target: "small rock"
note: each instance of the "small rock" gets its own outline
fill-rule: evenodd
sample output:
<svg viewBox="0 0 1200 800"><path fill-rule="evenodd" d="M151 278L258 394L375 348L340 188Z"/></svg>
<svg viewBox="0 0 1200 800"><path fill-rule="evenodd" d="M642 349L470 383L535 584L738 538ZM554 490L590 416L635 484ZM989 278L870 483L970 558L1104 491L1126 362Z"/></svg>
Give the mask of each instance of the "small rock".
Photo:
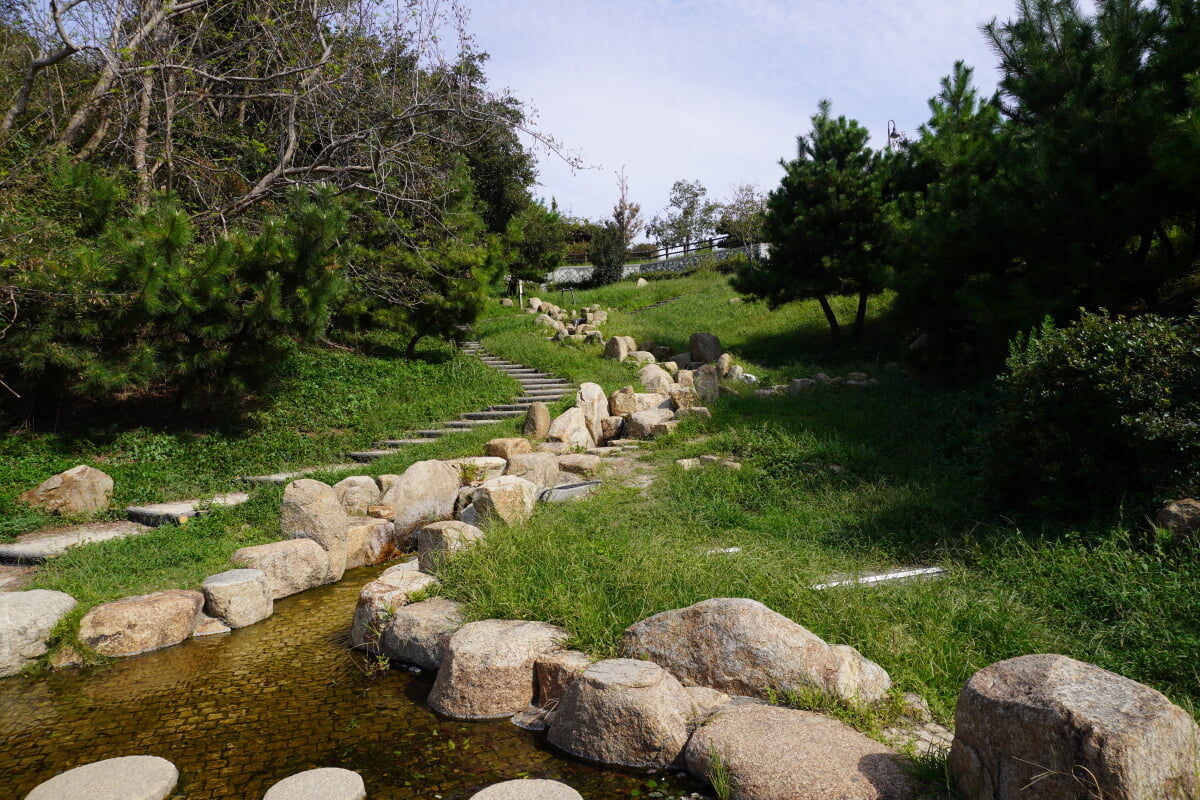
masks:
<svg viewBox="0 0 1200 800"><path fill-rule="evenodd" d="M493 477L497 477L504 473L507 463L506 459L493 456L470 456L451 459L445 462L459 470L460 480L464 486L476 484Z"/></svg>
<svg viewBox="0 0 1200 800"><path fill-rule="evenodd" d="M576 650L555 650L540 655L535 662L534 669L536 688L535 705L543 707L556 703L562 696L569 685L593 663L593 659L583 652Z"/></svg>
<svg viewBox="0 0 1200 800"><path fill-rule="evenodd" d="M171 762L156 756L140 755L106 759L68 770L39 785L25 796L25 800L165 800L173 791L178 781L179 771Z"/></svg>
<svg viewBox="0 0 1200 800"><path fill-rule="evenodd" d="M691 700L694 710L688 721L690 726L696 726L701 724L715 713L729 704L732 700L728 694L706 687L685 687L685 691Z"/></svg>
<svg viewBox="0 0 1200 800"><path fill-rule="evenodd" d="M860 383L865 383L870 377L867 373L861 372L851 372L846 375L846 381L852 381Z"/></svg>
<svg viewBox="0 0 1200 800"><path fill-rule="evenodd" d="M545 403L539 401L531 403L527 411L526 417L522 432L525 437L537 439L544 438L549 428L550 422L550 414Z"/></svg>
<svg viewBox="0 0 1200 800"><path fill-rule="evenodd" d="M555 455L563 455L571 452L571 447L562 442L543 442L537 446L535 452L546 453L551 453Z"/></svg>
<svg viewBox="0 0 1200 800"><path fill-rule="evenodd" d="M289 777L273 785L264 795L263 800L366 800L367 796L363 779L356 773L346 769L325 767L306 771Z"/></svg>
<svg viewBox="0 0 1200 800"><path fill-rule="evenodd" d="M202 583L202 590L205 597L205 612L221 620L232 628L246 627L269 617L273 614L273 602L265 572L255 569L235 569L207 577Z"/></svg>
<svg viewBox="0 0 1200 800"><path fill-rule="evenodd" d="M634 350L628 354L628 360L638 364L648 365L649 364L655 364L656 360L653 354L644 350Z"/></svg>
<svg viewBox="0 0 1200 800"><path fill-rule="evenodd" d="M626 424L629 436L636 439L649 439L654 435L652 430L654 426L672 419L674 415L669 409L654 409L656 410L640 411L629 415Z"/></svg>
<svg viewBox="0 0 1200 800"><path fill-rule="evenodd" d="M367 515L367 509L379 503L382 493L378 485L374 479L368 476L350 476L337 483L332 487L337 498L346 513L351 515L362 516Z"/></svg>
<svg viewBox="0 0 1200 800"><path fill-rule="evenodd" d="M678 420L671 419L656 423L650 427L650 438L656 438L673 433L679 424Z"/></svg>
<svg viewBox="0 0 1200 800"><path fill-rule="evenodd" d="M583 410L577 406L568 409L551 423L547 436L548 440L561 442L569 446L584 449L595 446L596 442L592 436Z"/></svg>
<svg viewBox="0 0 1200 800"><path fill-rule="evenodd" d="M706 363L694 372L695 389L702 403L709 404L716 401L720 394L719 378L715 366Z"/></svg>
<svg viewBox="0 0 1200 800"><path fill-rule="evenodd" d="M356 518L346 529L346 569L381 564L398 557L403 553L402 549L396 542L393 523L386 519L368 518Z"/></svg>
<svg viewBox="0 0 1200 800"><path fill-rule="evenodd" d="M609 415L619 417L624 417L640 411L660 409L670 409L671 403L669 396L665 394L653 393L639 393L634 391L632 387L624 387L613 392L608 401Z"/></svg>
<svg viewBox="0 0 1200 800"><path fill-rule="evenodd" d="M742 303L743 299L739 297L731 297L726 301L728 305L736 305Z"/></svg>
<svg viewBox="0 0 1200 800"><path fill-rule="evenodd" d="M635 285L638 288L642 288L649 285L649 282L644 278L638 278L638 279Z"/></svg>
<svg viewBox="0 0 1200 800"><path fill-rule="evenodd" d="M573 480L593 477L599 471L601 460L598 456L578 453L572 453L559 457L557 465L561 475L571 476ZM566 483L571 481L560 481L558 483Z"/></svg>
<svg viewBox="0 0 1200 800"><path fill-rule="evenodd" d="M71 516L89 515L106 509L113 493L113 479L102 471L86 465L79 465L49 478L38 486L19 495L19 501L50 513Z"/></svg>
<svg viewBox="0 0 1200 800"><path fill-rule="evenodd" d="M731 356L727 353L723 353L716 359L716 366L719 377L726 377L729 373L733 365Z"/></svg>
<svg viewBox="0 0 1200 800"><path fill-rule="evenodd" d="M533 452L532 444L526 438L514 437L492 439L485 444L485 455L492 457L498 457L506 460L517 454Z"/></svg>
<svg viewBox="0 0 1200 800"><path fill-rule="evenodd" d="M698 458L684 458L676 460L676 464L686 471L698 468L702 465Z"/></svg>
<svg viewBox="0 0 1200 800"><path fill-rule="evenodd" d="M788 386L787 390L789 394L796 395L814 390L818 384L817 380L805 378L798 378L792 380Z"/></svg>
<svg viewBox="0 0 1200 800"><path fill-rule="evenodd" d="M1158 514L1156 520L1159 526L1171 532L1176 542L1180 542L1190 537L1195 538L1200 531L1200 502L1190 498L1180 500L1166 505Z"/></svg>
<svg viewBox="0 0 1200 800"><path fill-rule="evenodd" d="M395 511L394 506L382 505L373 505L367 507L367 516L373 518L390 520L394 517Z"/></svg>
<svg viewBox="0 0 1200 800"><path fill-rule="evenodd" d="M501 298L500 303L502 307L509 308L514 307L514 301L510 298Z"/></svg>
<svg viewBox="0 0 1200 800"><path fill-rule="evenodd" d="M639 380L647 391L654 394L669 395L673 384L671 375L665 370L656 364L648 364L639 370L638 375Z"/></svg>
<svg viewBox="0 0 1200 800"><path fill-rule="evenodd" d="M612 360L623 361L628 357L629 349L625 337L614 336L609 338L605 345L604 354L604 358Z"/></svg>
<svg viewBox="0 0 1200 800"><path fill-rule="evenodd" d="M680 408L676 415L680 420L692 417L706 419L712 419L711 411L707 407L699 406Z"/></svg>
<svg viewBox="0 0 1200 800"><path fill-rule="evenodd" d="M526 708L534 699L534 663L539 655L558 648L569 634L561 628L544 623L518 620L486 620L465 625L450 637L445 657L428 699L428 705L440 714L462 719L478 719L510 716Z"/></svg>
<svg viewBox="0 0 1200 800"><path fill-rule="evenodd" d="M231 632L232 628L217 618L201 613L198 617L192 634L193 638L201 638L206 636L223 634Z"/></svg>

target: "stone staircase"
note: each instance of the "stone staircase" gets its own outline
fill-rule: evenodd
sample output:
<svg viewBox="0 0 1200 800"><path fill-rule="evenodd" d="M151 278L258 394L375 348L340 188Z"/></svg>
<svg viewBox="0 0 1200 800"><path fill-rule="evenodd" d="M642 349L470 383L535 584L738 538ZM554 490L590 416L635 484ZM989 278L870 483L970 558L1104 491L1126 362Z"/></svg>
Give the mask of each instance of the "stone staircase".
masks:
<svg viewBox="0 0 1200 800"><path fill-rule="evenodd" d="M481 411L462 413L458 419L446 422L439 428L412 431L400 438L381 440L373 443L373 449L346 454L355 462L366 463L391 455L407 445L426 444L441 436L494 424L504 420L524 416L530 405L536 402L552 403L563 398L576 388L568 381L523 365L488 354L478 341L468 341L459 346L464 352L479 357L483 363L514 378L521 386L522 394L510 403L494 405Z"/></svg>

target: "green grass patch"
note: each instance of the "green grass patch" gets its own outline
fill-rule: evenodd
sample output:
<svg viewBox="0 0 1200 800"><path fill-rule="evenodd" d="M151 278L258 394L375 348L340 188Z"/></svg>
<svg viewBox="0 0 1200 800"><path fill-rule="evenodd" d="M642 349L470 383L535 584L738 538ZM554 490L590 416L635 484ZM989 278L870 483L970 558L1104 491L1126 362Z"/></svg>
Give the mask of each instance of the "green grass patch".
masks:
<svg viewBox="0 0 1200 800"><path fill-rule="evenodd" d="M207 496L235 489L235 477L346 461L345 452L369 448L373 440L389 438L513 398L520 389L515 381L440 343L421 350L422 359L406 361L385 350L382 356L317 348L293 353L284 372L288 377L239 418L198 424L176 417L153 427L140 418L47 433L37 429L12 433L0 441L0 541L59 520L34 512L16 500L18 494L54 474L84 462L108 473L115 483L109 518L120 517L125 506Z"/></svg>

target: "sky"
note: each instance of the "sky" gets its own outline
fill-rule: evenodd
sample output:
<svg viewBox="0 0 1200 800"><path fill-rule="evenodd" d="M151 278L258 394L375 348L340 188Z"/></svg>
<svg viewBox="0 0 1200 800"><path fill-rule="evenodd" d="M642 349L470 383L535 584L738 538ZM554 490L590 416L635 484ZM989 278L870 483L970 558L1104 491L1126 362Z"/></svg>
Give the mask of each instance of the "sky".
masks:
<svg viewBox="0 0 1200 800"><path fill-rule="evenodd" d="M1015 0L636 0L467 0L476 47L491 54L485 69L492 89L506 89L525 103L538 129L556 138L589 169L573 169L559 157L533 147L538 159L539 183L532 191L571 215L597 219L609 217L617 198L616 171L624 168L632 201L640 203L646 220L663 211L675 180L700 180L713 201L729 198L738 184L753 183L765 191L777 186L783 173L779 160L795 158L797 135L806 134L820 99L830 98L834 114L856 119L872 132L871 146L884 147L889 119L911 136L929 116L927 103L957 58L976 68L976 84L988 94L995 88L997 61L979 27L996 16L1002 21L1014 16Z"/></svg>

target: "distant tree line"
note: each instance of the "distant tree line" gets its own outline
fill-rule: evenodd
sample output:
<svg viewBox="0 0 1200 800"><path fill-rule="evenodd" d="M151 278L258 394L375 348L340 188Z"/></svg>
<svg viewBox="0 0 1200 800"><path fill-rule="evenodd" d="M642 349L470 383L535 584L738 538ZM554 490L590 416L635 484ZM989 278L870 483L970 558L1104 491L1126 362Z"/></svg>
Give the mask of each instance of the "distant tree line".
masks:
<svg viewBox="0 0 1200 800"><path fill-rule="evenodd" d="M386 328L404 336L411 355L422 337L454 335L457 325L474 321L486 294L505 275L539 277L562 257L565 239L556 210L531 197L535 165L518 135L528 127L520 103L487 87L485 60L465 30L463 10L453 3L414 0L389 17L368 0L301 4L238 0L57 0L46 5L0 4L0 403L13 404L66 395L96 396L169 391L197 406L252 390L271 379L280 352L298 343Z"/></svg>

